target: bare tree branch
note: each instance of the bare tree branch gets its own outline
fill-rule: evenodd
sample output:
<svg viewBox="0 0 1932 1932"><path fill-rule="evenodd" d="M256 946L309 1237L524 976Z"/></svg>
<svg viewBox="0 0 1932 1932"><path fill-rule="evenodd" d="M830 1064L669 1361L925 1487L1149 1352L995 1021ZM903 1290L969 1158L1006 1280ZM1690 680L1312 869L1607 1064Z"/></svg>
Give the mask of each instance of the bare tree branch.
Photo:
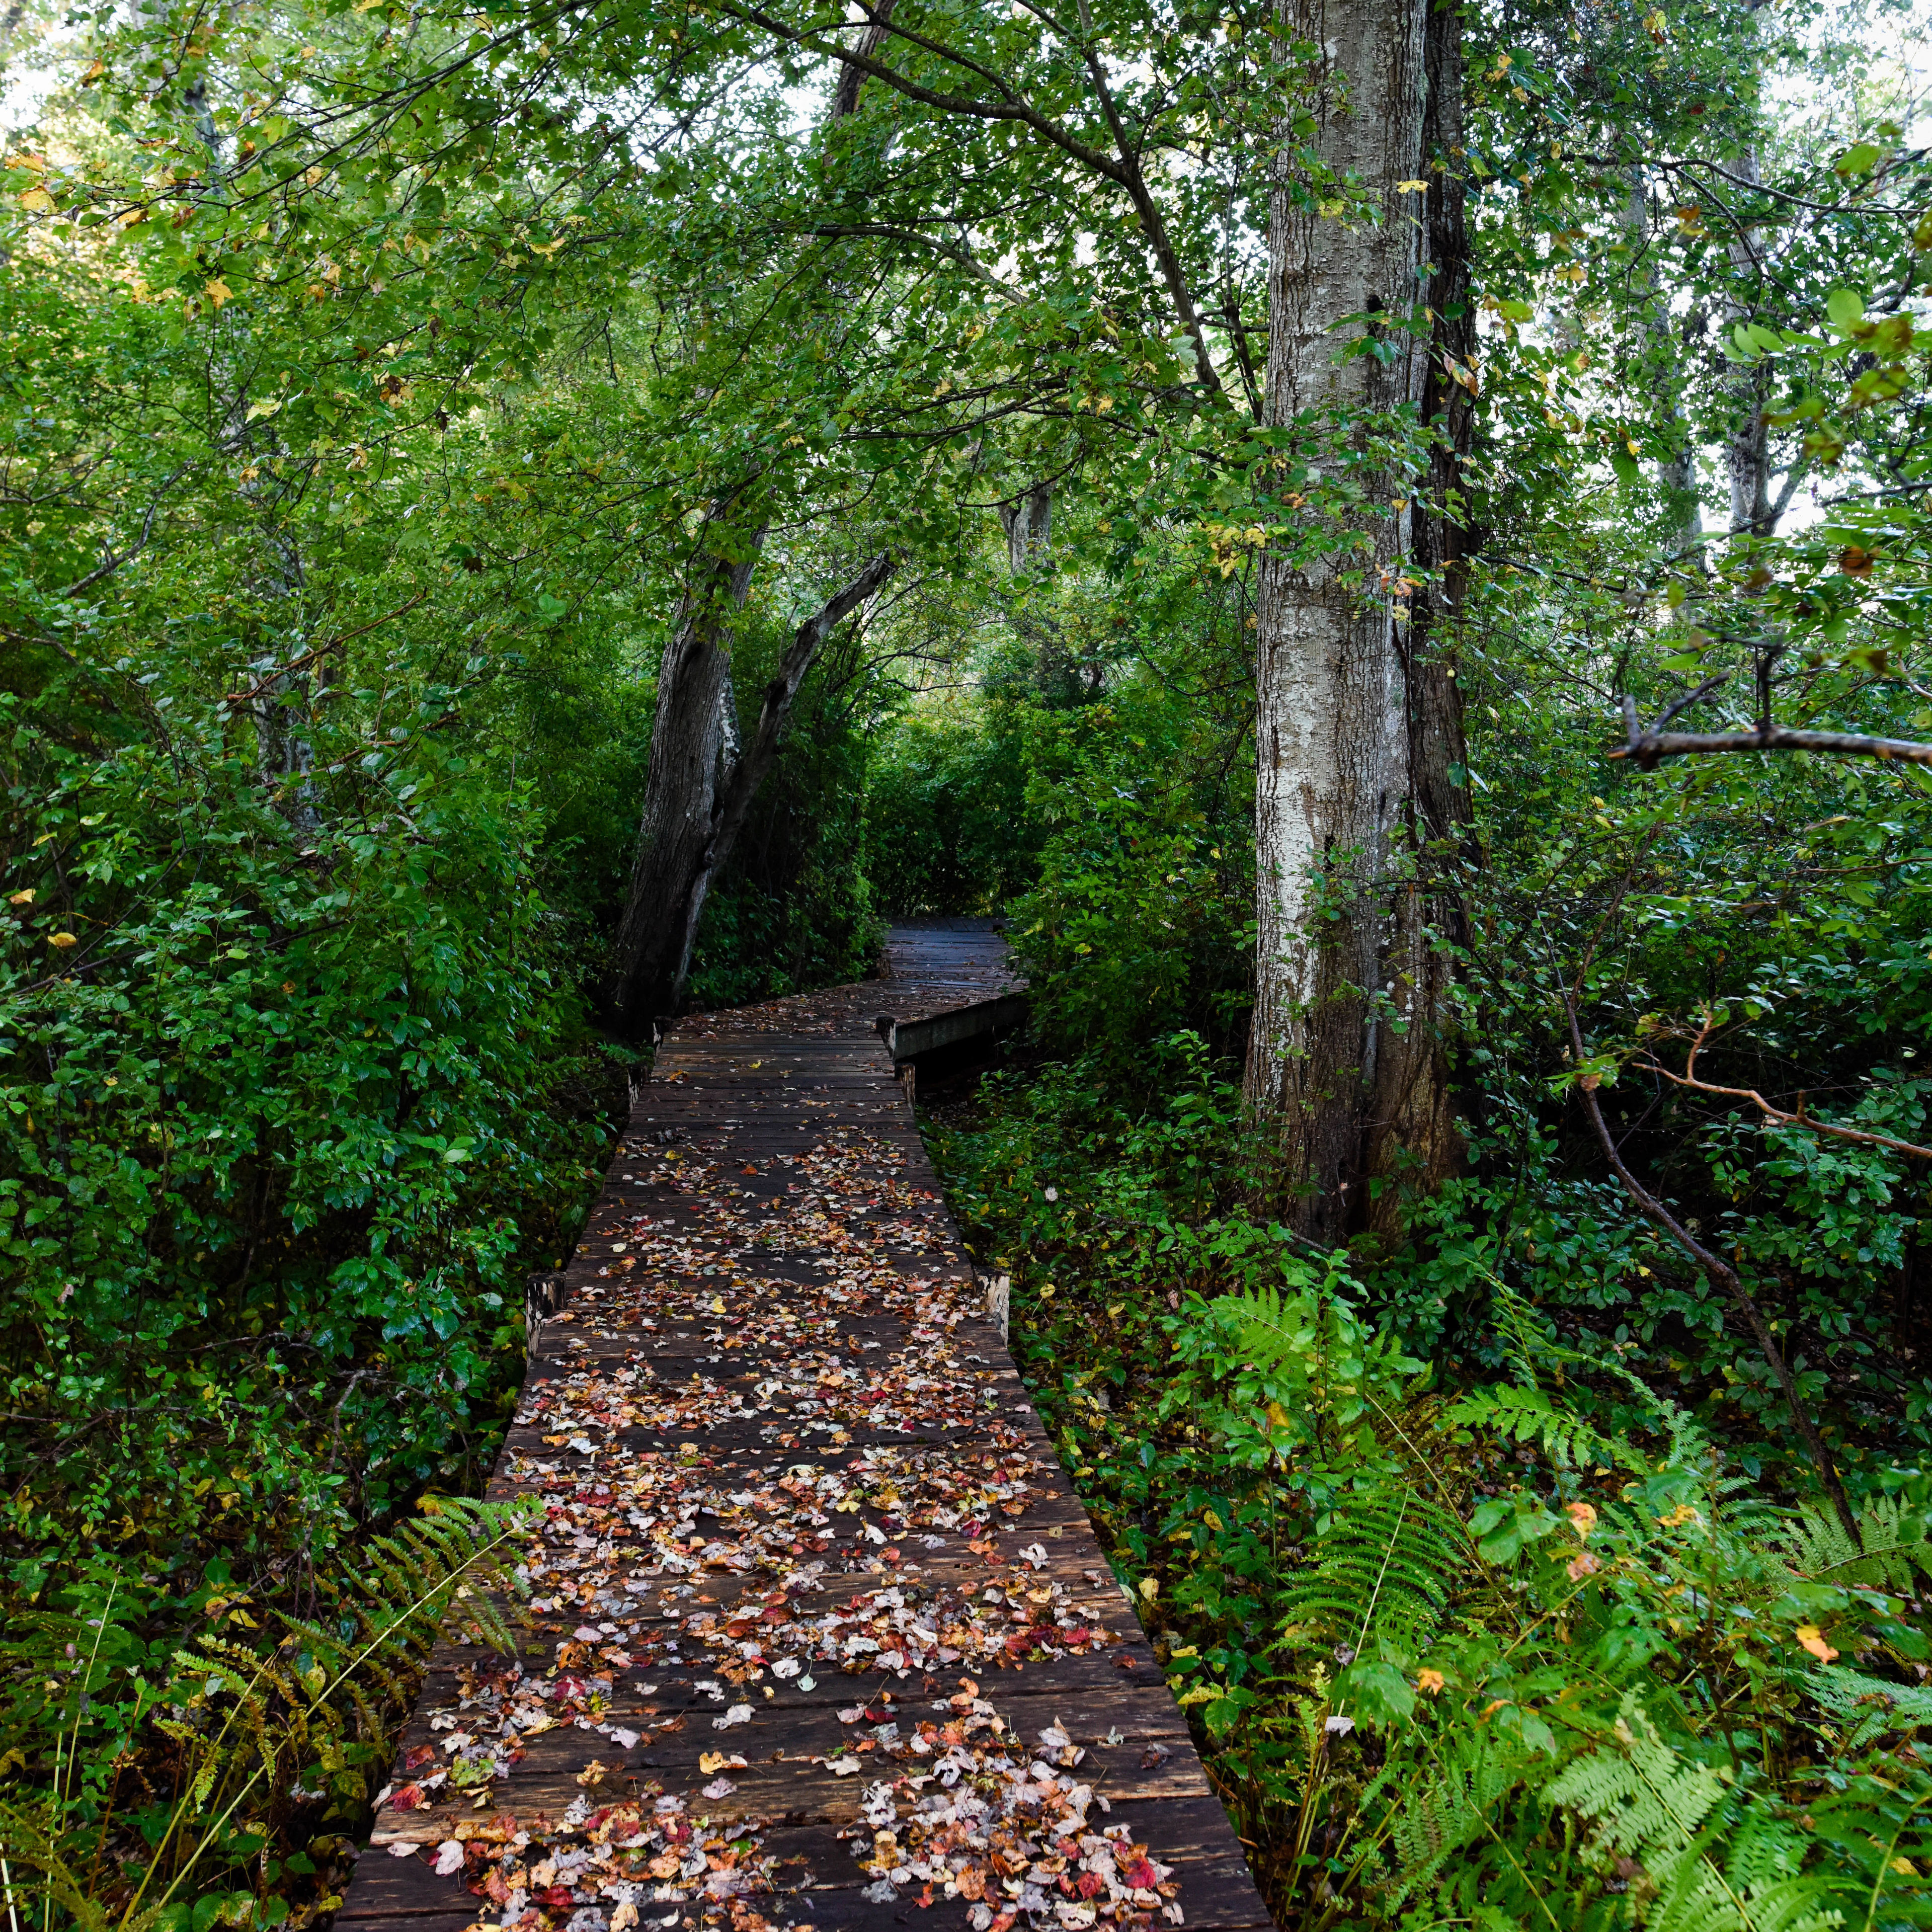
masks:
<svg viewBox="0 0 1932 1932"><path fill-rule="evenodd" d="M1803 1096L1796 1112L1782 1109L1768 1102L1757 1090L1721 1085L1701 1079L1696 1074L1696 1060L1716 1026L1708 1012L1690 1048L1683 1073L1678 1073L1648 1055L1639 1064L1685 1089L1718 1096L1750 1100L1766 1118L1782 1125L1798 1126L1812 1132L1842 1138L1855 1143L1886 1148L1912 1158L1932 1160L1932 1147L1921 1146L1882 1134L1847 1127L1819 1120L1806 1112Z"/></svg>
<svg viewBox="0 0 1932 1932"><path fill-rule="evenodd" d="M1642 770L1652 770L1665 758L1729 753L1809 751L1842 756L1857 756L1932 766L1932 744L1849 733L1796 729L1766 723L1750 731L1711 734L1677 733L1640 725L1634 698L1626 696L1622 701L1627 728L1627 744L1607 754L1612 760L1632 758ZM1672 716L1716 688L1717 680L1673 706Z"/></svg>

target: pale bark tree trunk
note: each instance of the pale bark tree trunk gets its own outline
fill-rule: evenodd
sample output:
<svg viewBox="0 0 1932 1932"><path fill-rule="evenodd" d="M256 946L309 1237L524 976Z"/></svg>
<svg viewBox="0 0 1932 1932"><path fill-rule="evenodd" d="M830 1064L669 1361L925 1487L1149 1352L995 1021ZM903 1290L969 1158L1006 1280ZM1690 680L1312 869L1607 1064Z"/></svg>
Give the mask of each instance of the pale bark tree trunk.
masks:
<svg viewBox="0 0 1932 1932"><path fill-rule="evenodd" d="M700 918L711 884L731 852L749 807L776 756L800 686L836 626L870 597L891 572L890 560L880 555L797 629L764 695L758 722L734 756L735 722L730 698L732 625L747 596L758 549L736 559L711 552L701 538L683 608L662 664L644 810L629 888L605 978L604 1001L612 1024L634 1035L676 1010L682 997ZM722 506L705 528L729 530L729 508Z"/></svg>
<svg viewBox="0 0 1932 1932"><path fill-rule="evenodd" d="M1013 502L998 506L998 515L1007 543L1010 571L1015 578L1026 575L1036 563L1043 560L1050 546L1052 492L1051 482L1034 485L1025 495Z"/></svg>
<svg viewBox="0 0 1932 1932"><path fill-rule="evenodd" d="M1730 530L1768 535L1771 529L1768 428L1764 419L1768 365L1766 362L1741 362L1727 358L1727 386L1730 408L1724 451L1730 489ZM1723 338L1727 342L1733 327L1754 319L1751 285L1757 280L1760 264L1760 236L1754 228L1734 233L1726 248L1734 282L1724 310ZM1731 172L1754 184L1759 180L1759 160L1754 147L1735 161Z"/></svg>
<svg viewBox="0 0 1932 1932"><path fill-rule="evenodd" d="M1412 750L1402 610L1390 589L1411 552L1414 516L1400 478L1370 479L1361 528L1370 547L1346 559L1364 574L1360 590L1342 584L1334 560L1299 568L1264 550L1259 572L1257 652L1257 995L1247 1070L1250 1106L1280 1120L1282 1204L1298 1226L1317 1239L1337 1240L1366 1222L1371 1162L1386 1175L1413 1145L1425 1169L1438 1166L1447 1112L1432 1019L1426 907L1410 882L1418 760ZM1422 239L1414 205L1397 185L1424 170L1427 0L1278 0L1277 18L1287 37L1322 50L1315 139L1322 163L1366 187L1382 219L1352 227L1316 212L1326 193L1300 173L1294 136L1286 134L1270 189L1268 423L1287 428L1307 412L1360 413L1422 403L1424 361L1405 329L1391 327L1373 355L1335 362L1345 317L1378 310L1406 320L1417 307ZM1424 760L1443 759L1454 738L1438 744L1424 730Z"/></svg>

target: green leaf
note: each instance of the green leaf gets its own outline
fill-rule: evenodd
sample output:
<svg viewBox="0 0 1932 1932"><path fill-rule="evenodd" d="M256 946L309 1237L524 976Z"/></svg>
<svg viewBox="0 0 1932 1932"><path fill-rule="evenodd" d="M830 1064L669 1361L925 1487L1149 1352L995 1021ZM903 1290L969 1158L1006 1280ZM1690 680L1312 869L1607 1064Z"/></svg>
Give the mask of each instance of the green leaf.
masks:
<svg viewBox="0 0 1932 1932"><path fill-rule="evenodd" d="M1840 329L1850 329L1862 321L1865 310L1862 296L1849 289L1840 288L1833 290L1827 298L1826 312L1832 322Z"/></svg>

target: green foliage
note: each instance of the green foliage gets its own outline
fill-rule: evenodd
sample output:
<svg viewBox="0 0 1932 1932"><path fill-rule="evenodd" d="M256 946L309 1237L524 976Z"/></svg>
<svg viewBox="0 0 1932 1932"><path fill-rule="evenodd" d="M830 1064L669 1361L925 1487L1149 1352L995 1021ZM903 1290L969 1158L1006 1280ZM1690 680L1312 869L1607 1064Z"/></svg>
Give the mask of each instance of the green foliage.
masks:
<svg viewBox="0 0 1932 1932"><path fill-rule="evenodd" d="M387 656L392 751L371 753L352 698L314 724L314 776L278 796L261 781L256 746L166 665L136 688L114 672L0 695L13 727L7 759L9 874L0 1035L10 1078L0 1129L0 1262L8 1283L8 1406L40 1420L7 1446L16 1534L76 1532L164 1550L194 1524L287 1510L321 1548L359 1514L387 1510L491 1423L532 1246L561 1233L544 1196L583 1184L587 1142L546 1111L555 1076L542 1048L571 1028L570 992L534 888L531 812L488 758L451 742L445 720L462 692L430 681L398 704L408 661ZM142 1424L101 1431L104 1414L140 1415Z"/></svg>
<svg viewBox="0 0 1932 1932"><path fill-rule="evenodd" d="M160 1606L139 1575L100 1564L68 1592L70 1608L26 1613L0 1653L0 1827L17 1888L9 1904L32 1910L35 1924L188 1932L213 1920L264 1926L314 1913L323 1870L342 1865L343 1828L358 1826L440 1631L508 1651L514 1642L487 1593L506 1580L505 1560L529 1526L530 1508L451 1498L370 1544L359 1572L333 1592L322 1616L270 1616L284 1635L258 1634L246 1594L206 1592L187 1635L149 1640L142 1631Z"/></svg>
<svg viewBox="0 0 1932 1932"><path fill-rule="evenodd" d="M998 702L967 720L912 711L886 734L871 774L866 804L870 878L884 908L899 915L978 914L999 909L1032 881L1040 834L1026 806L1028 765L1022 710L1013 703Z"/></svg>
<svg viewBox="0 0 1932 1932"><path fill-rule="evenodd" d="M1046 1068L1025 1093L996 1089L977 1123L939 1142L951 1196L992 1263L1011 1270L1015 1346L1040 1408L1168 1662L1282 1918L1311 1927L1464 1917L1480 1924L1556 1926L1914 1925L1932 1918L1932 1772L1922 1760L1925 1498L1853 1470L1866 1488L1855 1544L1821 1497L1781 1500L1736 1467L1708 1427L1488 1272L1495 1356L1515 1377L1436 1393L1389 1322L1376 1320L1377 1271L1318 1256L1226 1202L1246 1160L1238 1104L1202 1064L1168 1050L1166 1107L1102 1102L1091 1080ZM1209 1166L1216 1186L1200 1195L1187 1153Z"/></svg>

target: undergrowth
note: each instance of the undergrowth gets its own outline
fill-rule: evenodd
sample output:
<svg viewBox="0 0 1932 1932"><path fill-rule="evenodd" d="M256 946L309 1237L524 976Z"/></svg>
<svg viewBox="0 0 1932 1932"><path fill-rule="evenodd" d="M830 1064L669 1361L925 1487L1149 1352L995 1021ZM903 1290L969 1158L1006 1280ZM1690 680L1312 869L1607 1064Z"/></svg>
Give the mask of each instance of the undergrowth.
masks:
<svg viewBox="0 0 1932 1932"><path fill-rule="evenodd" d="M206 1932L214 1924L302 1926L339 1905L364 1816L439 1631L506 1651L513 1641L488 1598L502 1552L527 1524L528 1507L448 1498L363 1546L356 1571L341 1569L310 1616L296 1616L238 1591L206 1592L191 1610L160 1601L148 1579L100 1562L44 1608L22 1613L0 1650L0 1861L10 1926L88 1928L88 1932Z"/></svg>
<svg viewBox="0 0 1932 1932"><path fill-rule="evenodd" d="M1786 1928L1932 1923L1932 1774L1917 1734L1932 1718L1923 1592L1932 1567L1923 1476L1869 1454L1846 1468L1860 1514L1856 1544L1777 1445L1678 1406L1636 1369L1637 1346L1558 1326L1480 1256L1491 1328L1459 1377L1424 1363L1409 1335L1442 1330L1409 1272L1384 1277L1241 1210L1238 1102L1197 1041L1166 1046L1162 1102L1134 1112L1077 1068L1043 1069L1026 1087L993 1081L977 1119L934 1136L950 1197L985 1266L1010 1274L1013 1352L1163 1660L1280 1923L1293 1926Z"/></svg>

